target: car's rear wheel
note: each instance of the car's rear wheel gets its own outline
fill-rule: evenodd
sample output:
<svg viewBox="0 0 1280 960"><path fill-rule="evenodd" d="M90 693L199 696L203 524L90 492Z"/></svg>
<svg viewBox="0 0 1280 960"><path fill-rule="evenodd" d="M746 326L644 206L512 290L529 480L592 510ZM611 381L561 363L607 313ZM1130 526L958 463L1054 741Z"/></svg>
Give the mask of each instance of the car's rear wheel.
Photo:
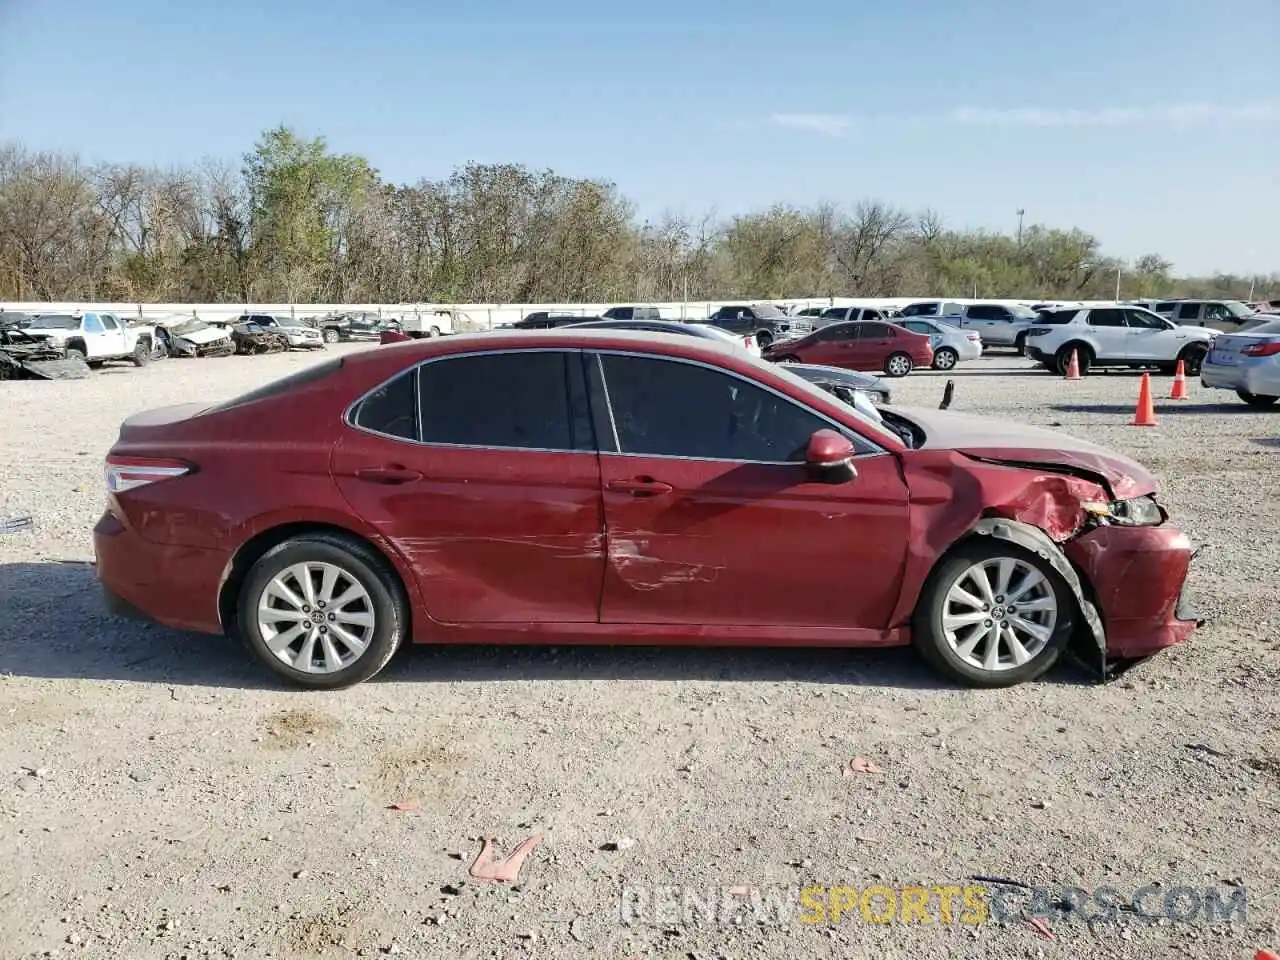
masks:
<svg viewBox="0 0 1280 960"><path fill-rule="evenodd" d="M958 361L958 353L953 349L948 347L944 347L936 351L934 355L933 365L934 369L944 371L953 369Z"/></svg>
<svg viewBox="0 0 1280 960"><path fill-rule="evenodd" d="M1237 396L1245 403L1252 407L1260 409L1265 409L1274 405L1277 401L1278 397L1255 394L1242 389L1237 391Z"/></svg>
<svg viewBox="0 0 1280 960"><path fill-rule="evenodd" d="M766 331L760 331L755 334L756 345L762 350L767 349L773 342L773 336Z"/></svg>
<svg viewBox="0 0 1280 960"><path fill-rule="evenodd" d="M332 534L311 534L292 538L267 551L251 568L239 593L236 622L243 641L266 666L294 685L319 689L334 689L353 685L376 675L392 657L409 626L409 611L400 586L385 560L372 549L356 540Z"/></svg>
<svg viewBox="0 0 1280 960"><path fill-rule="evenodd" d="M133 364L138 367L144 366L150 362L152 358L152 347L150 341L141 339L136 343L130 358Z"/></svg>
<svg viewBox="0 0 1280 960"><path fill-rule="evenodd" d="M1076 353L1079 371L1082 376L1086 375L1092 365L1094 357L1092 351L1086 344L1072 343L1064 346L1058 350L1055 356L1054 368L1058 374L1064 376L1068 373L1072 351Z"/></svg>
<svg viewBox="0 0 1280 960"><path fill-rule="evenodd" d="M923 588L913 622L913 642L927 661L945 675L976 687L1004 687L1034 679L1049 669L1066 647L1073 627L1074 599L1062 577L1044 559L1009 543L979 541L960 547L934 569Z"/></svg>
<svg viewBox="0 0 1280 960"><path fill-rule="evenodd" d="M913 370L913 362L910 356L905 353L898 352L892 354L886 359L884 369L886 375L897 378L904 377Z"/></svg>

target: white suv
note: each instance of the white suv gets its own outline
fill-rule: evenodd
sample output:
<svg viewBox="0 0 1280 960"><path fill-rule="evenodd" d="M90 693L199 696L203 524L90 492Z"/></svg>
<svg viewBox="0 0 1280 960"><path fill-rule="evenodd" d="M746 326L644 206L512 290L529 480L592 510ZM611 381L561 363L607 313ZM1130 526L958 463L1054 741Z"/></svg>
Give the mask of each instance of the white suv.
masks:
<svg viewBox="0 0 1280 960"><path fill-rule="evenodd" d="M1057 372L1065 375L1073 349L1077 354L1080 371L1083 375L1091 367L1115 366L1140 367L1154 366L1168 373L1174 372L1178 359L1183 359L1187 376L1198 376L1204 358L1217 331L1201 327L1180 326L1150 311L1136 307L1118 306L1101 308L1074 308L1044 312L1026 334L1026 355Z"/></svg>

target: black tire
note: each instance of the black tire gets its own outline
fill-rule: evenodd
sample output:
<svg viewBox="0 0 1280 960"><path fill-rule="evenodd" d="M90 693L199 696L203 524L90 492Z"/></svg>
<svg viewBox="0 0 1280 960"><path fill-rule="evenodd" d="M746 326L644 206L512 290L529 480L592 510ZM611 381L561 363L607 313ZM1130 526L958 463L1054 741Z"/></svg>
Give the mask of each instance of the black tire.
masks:
<svg viewBox="0 0 1280 960"><path fill-rule="evenodd" d="M1183 360L1185 375L1189 377L1196 377L1200 375L1203 364L1209 350L1203 344L1193 344L1183 348L1179 355L1179 359Z"/></svg>
<svg viewBox="0 0 1280 960"><path fill-rule="evenodd" d="M935 352L932 365L934 369L942 371L952 370L955 367L959 360L957 351L949 347L943 347Z"/></svg>
<svg viewBox="0 0 1280 960"><path fill-rule="evenodd" d="M773 362L780 363L800 363L801 361L797 355L791 354L786 354L773 359Z"/></svg>
<svg viewBox="0 0 1280 960"><path fill-rule="evenodd" d="M757 345L762 351L772 344L774 339L772 335L766 331L760 331L755 334L755 340Z"/></svg>
<svg viewBox="0 0 1280 960"><path fill-rule="evenodd" d="M1276 403L1278 398L1274 396L1260 395L1251 393L1242 389L1237 391L1237 396L1245 403L1251 407L1259 409L1266 409L1271 407Z"/></svg>
<svg viewBox="0 0 1280 960"><path fill-rule="evenodd" d="M84 362L88 363L88 356L86 347L80 341L74 341L65 347L65 354L68 359L78 359Z"/></svg>
<svg viewBox="0 0 1280 960"><path fill-rule="evenodd" d="M105 365L105 361L101 360L87 360L86 365L92 370L97 370L102 369Z"/></svg>
<svg viewBox="0 0 1280 960"><path fill-rule="evenodd" d="M131 362L137 367L141 367L146 365L152 360L152 346L150 340L140 338L135 345L135 347L130 357Z"/></svg>
<svg viewBox="0 0 1280 960"><path fill-rule="evenodd" d="M901 352L896 352L889 355L885 360L884 371L887 377L898 378L905 377L913 370L914 366L912 359L908 354Z"/></svg>
<svg viewBox="0 0 1280 960"><path fill-rule="evenodd" d="M1018 334L1015 339L1015 348L1019 356L1026 356L1026 344L1027 334L1025 331Z"/></svg>
<svg viewBox="0 0 1280 960"><path fill-rule="evenodd" d="M340 339L340 334L338 330L334 328L325 328L322 334L322 338L325 343L337 343Z"/></svg>
<svg viewBox="0 0 1280 960"><path fill-rule="evenodd" d="M384 668L400 645L410 627L410 611L401 585L386 560L369 546L356 538L330 533L313 533L292 538L268 550L250 569L241 587L237 601L236 630L251 652L275 674L294 685L311 689L337 689L351 686L371 678ZM326 563L338 567L368 593L374 619L372 634L364 650L349 665L329 673L307 673L283 662L272 653L258 623L257 610L263 592L272 579L289 567L303 562Z"/></svg>
<svg viewBox="0 0 1280 960"><path fill-rule="evenodd" d="M429 333L429 337L434 338L439 337L442 335L439 327L433 325L430 328Z"/></svg>
<svg viewBox="0 0 1280 960"><path fill-rule="evenodd" d="M1071 354L1073 350L1077 352L1077 360L1081 376L1086 376L1093 363L1093 352L1087 345L1078 343L1069 343L1060 348L1055 355L1054 370L1060 375L1065 376L1069 366Z"/></svg>
<svg viewBox="0 0 1280 960"><path fill-rule="evenodd" d="M1074 628L1077 606L1071 589L1053 567L1042 558L1011 543L982 539L963 544L936 566L927 579L921 592L913 619L913 644L927 662L943 675L970 686L987 688L1006 687L1036 679L1050 669L1065 650ZM947 639L942 623L948 590L975 564L998 559L1013 559L1032 567L1045 578L1045 591L1052 591L1058 613L1048 643L1025 664L992 671L976 667L962 659Z"/></svg>

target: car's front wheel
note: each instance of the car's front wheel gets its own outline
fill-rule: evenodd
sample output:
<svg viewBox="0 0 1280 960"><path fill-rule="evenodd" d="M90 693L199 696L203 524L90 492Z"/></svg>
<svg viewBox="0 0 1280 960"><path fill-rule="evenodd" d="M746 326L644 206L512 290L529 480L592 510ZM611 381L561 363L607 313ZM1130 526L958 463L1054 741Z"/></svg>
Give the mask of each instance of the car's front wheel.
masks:
<svg viewBox="0 0 1280 960"><path fill-rule="evenodd" d="M1016 336L1014 346L1019 356L1026 356L1026 344L1027 334L1025 331L1020 333Z"/></svg>
<svg viewBox="0 0 1280 960"><path fill-rule="evenodd" d="M356 684L377 674L392 657L409 627L409 610L398 582L385 560L366 544L342 536L320 533L294 537L268 550L251 568L240 591L236 620L242 638L256 656L276 674L298 686L331 690Z"/></svg>
<svg viewBox="0 0 1280 960"><path fill-rule="evenodd" d="M1191 377L1199 377L1208 349L1204 345L1196 344L1184 348L1179 357L1183 362L1185 375Z"/></svg>
<svg viewBox="0 0 1280 960"><path fill-rule="evenodd" d="M1252 407L1260 409L1270 408L1280 399L1275 396L1259 395L1242 389L1237 391L1237 396L1245 403Z"/></svg>
<svg viewBox="0 0 1280 960"><path fill-rule="evenodd" d="M322 335L323 339L325 343L337 343L340 339L340 335L338 330L334 328L325 328Z"/></svg>
<svg viewBox="0 0 1280 960"><path fill-rule="evenodd" d="M956 365L958 361L958 354L954 349L947 347L943 347L934 353L933 367L938 370L945 371L953 369Z"/></svg>
<svg viewBox="0 0 1280 960"><path fill-rule="evenodd" d="M762 350L767 349L773 342L773 336L766 331L760 331L755 334L755 340L758 347Z"/></svg>
<svg viewBox="0 0 1280 960"><path fill-rule="evenodd" d="M942 673L974 687L1005 687L1037 678L1053 665L1067 645L1073 627L1074 599L1062 577L1044 559L1005 542L977 542L962 546L935 568L922 590L913 624L913 642L927 661Z"/></svg>

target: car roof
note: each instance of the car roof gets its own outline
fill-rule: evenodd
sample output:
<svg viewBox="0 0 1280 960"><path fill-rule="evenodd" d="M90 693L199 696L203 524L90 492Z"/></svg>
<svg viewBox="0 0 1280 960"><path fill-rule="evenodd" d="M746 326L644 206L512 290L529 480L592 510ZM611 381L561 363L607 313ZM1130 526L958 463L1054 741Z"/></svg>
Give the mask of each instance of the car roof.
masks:
<svg viewBox="0 0 1280 960"><path fill-rule="evenodd" d="M418 354L422 358L468 352L531 349L635 349L646 352L717 361L726 357L738 361L752 357L728 341L692 336L655 337L651 331L591 328L560 328L549 329L484 331L455 334L447 337L418 339L347 355L343 361L350 366L372 361L393 351Z"/></svg>

